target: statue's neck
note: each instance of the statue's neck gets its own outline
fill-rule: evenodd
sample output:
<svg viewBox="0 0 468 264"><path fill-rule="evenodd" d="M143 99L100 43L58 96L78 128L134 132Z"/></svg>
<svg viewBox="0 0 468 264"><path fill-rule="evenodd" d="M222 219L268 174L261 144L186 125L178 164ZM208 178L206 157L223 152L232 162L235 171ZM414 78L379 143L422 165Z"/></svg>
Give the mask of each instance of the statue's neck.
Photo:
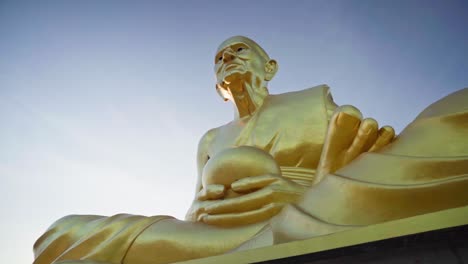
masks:
<svg viewBox="0 0 468 264"><path fill-rule="evenodd" d="M261 87L256 87L245 82L241 82L236 84L232 83L229 88L232 95L233 102L236 108L235 119L241 119L250 116L262 105L265 98L268 94L267 92L260 92ZM266 89L263 90L266 91Z"/></svg>

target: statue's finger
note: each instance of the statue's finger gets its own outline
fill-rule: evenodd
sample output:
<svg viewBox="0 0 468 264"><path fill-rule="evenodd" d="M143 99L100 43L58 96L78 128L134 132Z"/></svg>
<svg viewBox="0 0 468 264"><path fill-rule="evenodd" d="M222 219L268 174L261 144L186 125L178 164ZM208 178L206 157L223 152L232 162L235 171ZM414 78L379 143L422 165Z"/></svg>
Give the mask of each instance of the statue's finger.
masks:
<svg viewBox="0 0 468 264"><path fill-rule="evenodd" d="M197 199L201 201L210 200L215 200L223 197L225 193L225 187L224 185L216 184L212 184L203 188L197 195Z"/></svg>
<svg viewBox="0 0 468 264"><path fill-rule="evenodd" d="M197 200L202 201L207 200L207 196L206 191L207 190L203 189L201 190L197 193L196 198Z"/></svg>
<svg viewBox="0 0 468 264"><path fill-rule="evenodd" d="M373 152L377 151L381 149L390 143L391 143L395 136L395 132L393 128L390 126L384 126L379 130L377 139L373 146L369 149L369 152Z"/></svg>
<svg viewBox="0 0 468 264"><path fill-rule="evenodd" d="M373 144L376 140L378 132L378 124L376 120L371 118L365 118L361 123L357 133L351 145L346 152L343 162L340 166L344 166L354 159L362 153L367 151Z"/></svg>
<svg viewBox="0 0 468 264"><path fill-rule="evenodd" d="M325 175L335 170L342 162L339 157L343 151L346 151L352 143L358 131L361 121L362 115L357 108L347 105L345 106L341 106L335 110L335 112L330 120L323 148L321 155L319 164L317 168L317 173L313 184L316 184L322 180Z"/></svg>
<svg viewBox="0 0 468 264"><path fill-rule="evenodd" d="M258 209L246 212L238 213L233 213L217 215L212 215L206 214L201 217L201 221L207 224L212 225L228 227L251 224L267 220L279 213L285 204L281 203L272 203L264 206Z"/></svg>
<svg viewBox="0 0 468 264"><path fill-rule="evenodd" d="M292 203L297 202L300 198L304 192L290 191L292 190L285 190L283 186L278 186L273 184L264 188L248 194L233 198L223 200L215 201L210 202L210 204L204 207L204 212L212 215L217 214L236 213L250 211L260 208L268 204L275 202L288 203Z"/></svg>
<svg viewBox="0 0 468 264"><path fill-rule="evenodd" d="M351 105L343 105L338 107L335 111L334 115L338 114L340 114L336 116L335 124L338 126L343 127L352 127L356 125L356 121L353 120L361 120L363 117L361 112L355 107Z"/></svg>
<svg viewBox="0 0 468 264"><path fill-rule="evenodd" d="M328 155L328 160L332 160L334 156L335 157L340 153L348 148L352 143L358 132L361 123L361 119L360 119L355 116L351 115L346 112L338 112L333 116L329 125L324 146L325 147L324 152L326 151L326 155Z"/></svg>
<svg viewBox="0 0 468 264"><path fill-rule="evenodd" d="M278 180L278 176L269 174L265 175L248 177L238 180L231 184L231 188L236 192L241 193L247 193L252 191L257 190L269 185L274 182Z"/></svg>
<svg viewBox="0 0 468 264"><path fill-rule="evenodd" d="M361 123L361 118L362 116L359 111L355 108L351 106L342 106L337 109L331 120L328 128L326 142L327 140L330 147L330 153L340 152L346 148L349 147L358 131L358 129Z"/></svg>
<svg viewBox="0 0 468 264"><path fill-rule="evenodd" d="M216 199L221 198L224 194L226 189L224 185L220 184L209 184L206 189L208 198L211 199Z"/></svg>
<svg viewBox="0 0 468 264"><path fill-rule="evenodd" d="M207 215L206 213L202 213L198 215L197 220L199 222L203 222L204 217L208 216Z"/></svg>
<svg viewBox="0 0 468 264"><path fill-rule="evenodd" d="M218 201L214 202L208 206L205 207L205 212L209 214L216 214L237 213L254 210L272 202L273 198L273 190L269 188L265 188L242 196Z"/></svg>

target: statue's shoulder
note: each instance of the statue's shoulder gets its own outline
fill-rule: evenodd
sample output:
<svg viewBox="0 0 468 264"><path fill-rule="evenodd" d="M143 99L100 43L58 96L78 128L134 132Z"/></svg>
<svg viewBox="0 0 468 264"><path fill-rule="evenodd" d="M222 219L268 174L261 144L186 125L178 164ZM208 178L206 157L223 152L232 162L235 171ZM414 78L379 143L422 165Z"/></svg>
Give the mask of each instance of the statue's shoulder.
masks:
<svg viewBox="0 0 468 264"><path fill-rule="evenodd" d="M296 104L302 102L308 104L318 102L324 102L330 98L331 98L330 89L328 85L324 84L297 91L293 91L285 93L273 95L272 99L277 103L294 103Z"/></svg>
<svg viewBox="0 0 468 264"><path fill-rule="evenodd" d="M325 84L321 84L321 85L316 86L301 90L292 92L290 93L295 93L299 95L309 94L326 95L324 96L328 95L330 88L329 86Z"/></svg>
<svg viewBox="0 0 468 264"><path fill-rule="evenodd" d="M211 129L206 132L205 133L201 138L199 142L199 147L206 146L210 144L211 143L218 133L221 127L217 127Z"/></svg>

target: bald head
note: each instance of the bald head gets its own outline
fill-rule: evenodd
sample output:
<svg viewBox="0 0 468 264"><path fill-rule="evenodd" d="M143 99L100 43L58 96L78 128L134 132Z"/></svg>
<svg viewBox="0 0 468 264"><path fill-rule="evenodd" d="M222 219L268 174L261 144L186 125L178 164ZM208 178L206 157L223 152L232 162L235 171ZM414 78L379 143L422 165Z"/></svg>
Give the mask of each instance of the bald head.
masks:
<svg viewBox="0 0 468 264"><path fill-rule="evenodd" d="M216 52L217 54L224 49L229 46L239 43L243 43L247 45L252 49L254 50L266 61L270 60L270 58L263 48L257 43L251 39L247 37L243 36L234 36L227 39L220 44Z"/></svg>
<svg viewBox="0 0 468 264"><path fill-rule="evenodd" d="M216 87L218 92L226 101L232 99L232 93L242 93L247 89L250 96L259 102L263 100L257 98L263 98L268 95L267 86L267 82L271 80L276 73L278 66L276 61L271 59L265 51L255 41L243 36L235 36L229 38L221 43L217 50L214 62L214 70L216 75L217 81Z"/></svg>

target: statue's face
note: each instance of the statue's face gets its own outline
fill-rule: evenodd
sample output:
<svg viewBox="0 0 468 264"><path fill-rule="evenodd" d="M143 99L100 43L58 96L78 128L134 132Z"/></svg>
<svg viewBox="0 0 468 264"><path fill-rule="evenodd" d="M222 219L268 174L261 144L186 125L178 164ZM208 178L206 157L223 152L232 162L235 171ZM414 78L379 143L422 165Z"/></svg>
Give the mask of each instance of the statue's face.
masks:
<svg viewBox="0 0 468 264"><path fill-rule="evenodd" d="M258 45L249 39L244 37L236 36L238 37L233 37L223 42L218 49L215 59L215 66L214 68L218 84L223 86L223 83L231 83L232 81L246 79L249 77L256 76L263 79L265 72L265 64L268 59L261 55Z"/></svg>

